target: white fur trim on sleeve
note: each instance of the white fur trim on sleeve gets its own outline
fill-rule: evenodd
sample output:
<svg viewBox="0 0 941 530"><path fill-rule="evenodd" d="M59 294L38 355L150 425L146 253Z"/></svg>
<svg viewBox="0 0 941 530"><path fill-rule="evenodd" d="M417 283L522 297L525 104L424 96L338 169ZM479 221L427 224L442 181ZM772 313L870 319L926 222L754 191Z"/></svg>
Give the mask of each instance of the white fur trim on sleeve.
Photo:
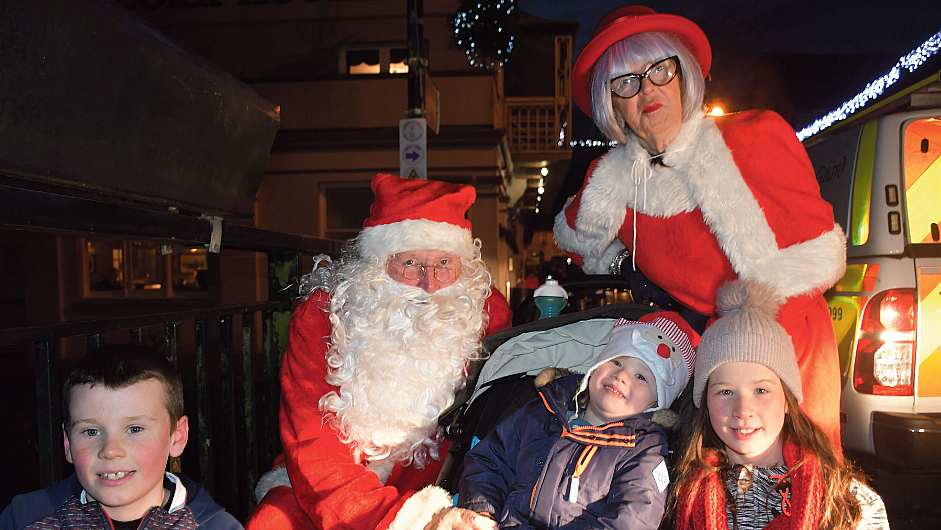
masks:
<svg viewBox="0 0 941 530"><path fill-rule="evenodd" d="M777 292L788 298L827 288L835 284L844 275L846 258L845 236L840 226L835 224L833 229L815 238L777 250L761 260L760 265L753 270L753 278L774 286Z"/></svg>
<svg viewBox="0 0 941 530"><path fill-rule="evenodd" d="M583 260L582 270L587 274L609 274L609 266L619 252L625 248L624 244L615 237L605 243L606 235L600 239L595 240L590 233L582 232L577 232L568 226L564 209L556 217L554 223L554 236L559 247L567 251L580 255ZM598 253L599 248L603 249Z"/></svg>
<svg viewBox="0 0 941 530"><path fill-rule="evenodd" d="M600 256L585 256L583 269L586 274L594 274L605 275L610 274L610 266L620 251L626 248L624 244L618 239L614 239L602 253Z"/></svg>
<svg viewBox="0 0 941 530"><path fill-rule="evenodd" d="M413 495L403 504L390 525L389 530L420 530L429 522L434 514L443 509L452 507L451 497L446 490L436 486L427 486Z"/></svg>
<svg viewBox="0 0 941 530"><path fill-rule="evenodd" d="M256 502L261 503L267 492L276 487L281 486L292 487L286 468L287 467L278 467L265 473L259 480L256 486L255 491Z"/></svg>

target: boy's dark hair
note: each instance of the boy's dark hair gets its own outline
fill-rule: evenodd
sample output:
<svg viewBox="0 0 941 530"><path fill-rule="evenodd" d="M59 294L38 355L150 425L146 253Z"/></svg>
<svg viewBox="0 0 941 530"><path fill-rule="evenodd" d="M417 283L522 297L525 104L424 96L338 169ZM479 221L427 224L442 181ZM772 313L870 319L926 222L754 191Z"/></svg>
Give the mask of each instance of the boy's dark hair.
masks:
<svg viewBox="0 0 941 530"><path fill-rule="evenodd" d="M76 387L84 385L92 386L101 385L112 390L122 389L141 381L156 379L162 383L166 391L166 404L169 416L171 432L175 430L178 421L185 413L182 381L180 375L169 360L152 348L129 344L113 344L103 346L89 353L76 364L68 376L62 388L62 419L67 431L71 424L70 407L71 391Z"/></svg>

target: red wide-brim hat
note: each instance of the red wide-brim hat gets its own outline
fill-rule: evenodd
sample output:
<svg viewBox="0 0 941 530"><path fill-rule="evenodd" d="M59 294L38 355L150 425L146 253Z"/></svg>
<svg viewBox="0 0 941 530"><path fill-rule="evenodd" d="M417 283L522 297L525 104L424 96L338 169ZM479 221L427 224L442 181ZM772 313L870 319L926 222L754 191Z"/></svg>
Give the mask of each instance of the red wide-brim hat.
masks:
<svg viewBox="0 0 941 530"><path fill-rule="evenodd" d="M592 116L591 101L591 81L592 71L597 61L606 50L617 42L634 35L650 31L657 31L671 34L677 37L696 59L705 78L711 66L711 47L703 31L694 23L688 19L677 15L661 14L645 6L633 5L619 8L606 15L597 26L590 41L580 53L573 68L572 79L572 90L575 101L579 108L588 115Z"/></svg>

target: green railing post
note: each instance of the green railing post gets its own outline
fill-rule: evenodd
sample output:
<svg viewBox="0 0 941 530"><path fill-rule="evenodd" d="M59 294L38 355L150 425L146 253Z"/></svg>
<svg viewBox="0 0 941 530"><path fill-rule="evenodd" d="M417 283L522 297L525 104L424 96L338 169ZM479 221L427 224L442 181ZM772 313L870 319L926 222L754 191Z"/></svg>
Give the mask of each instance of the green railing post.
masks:
<svg viewBox="0 0 941 530"><path fill-rule="evenodd" d="M47 340L35 343L36 405L37 409L39 458L40 462L40 483L42 487L52 486L62 477L62 440L57 437L57 433L61 432L61 425L59 396L60 392L58 380L58 340Z"/></svg>
<svg viewBox="0 0 941 530"><path fill-rule="evenodd" d="M219 318L221 393L221 397L218 401L222 417L221 422L221 476L220 488L214 492L218 502L234 513L237 505L237 494L235 490L238 484L236 479L237 465L234 412L235 398L232 380L233 376L231 363L232 355L232 315L226 315Z"/></svg>
<svg viewBox="0 0 941 530"><path fill-rule="evenodd" d="M243 486L240 490L247 492L247 498L239 498L239 505L244 508L246 514L254 507L255 501L253 493L257 477L256 470L258 465L255 454L256 435L254 374L253 365L253 325L255 313L246 312L242 314L242 358L243 376L242 380L244 409L239 437L245 443Z"/></svg>
<svg viewBox="0 0 941 530"><path fill-rule="evenodd" d="M298 297L300 254L296 252L269 252L268 257L268 273L269 301L292 301L291 310L277 310L267 313L265 334L266 358L271 364L267 375L266 386L268 390L268 412L270 424L273 428L267 435L274 443L270 446L275 454L280 451L280 436L274 436L270 433L278 433L278 406L280 398L279 376L280 372L280 361L287 344L290 319Z"/></svg>
<svg viewBox="0 0 941 530"><path fill-rule="evenodd" d="M207 349L206 320L197 320L195 324L197 407L197 425L198 453L201 481L205 489L212 495L216 492L213 481L212 457L211 448L212 429L211 416L211 401L209 369L207 355Z"/></svg>

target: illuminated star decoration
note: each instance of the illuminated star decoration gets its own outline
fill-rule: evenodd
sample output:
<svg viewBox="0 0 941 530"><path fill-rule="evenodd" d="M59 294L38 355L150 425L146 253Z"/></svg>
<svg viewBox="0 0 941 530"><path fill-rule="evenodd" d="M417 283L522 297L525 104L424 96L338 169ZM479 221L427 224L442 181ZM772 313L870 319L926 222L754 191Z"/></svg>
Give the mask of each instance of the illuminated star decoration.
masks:
<svg viewBox="0 0 941 530"><path fill-rule="evenodd" d="M512 51L514 38L512 34L512 13L516 9L515 0L462 0L459 8L452 21L457 44L464 49L469 61L473 66L484 68L503 65Z"/></svg>
<svg viewBox="0 0 941 530"><path fill-rule="evenodd" d="M941 30L909 53L901 57L894 67L885 74L869 83L862 91L839 107L800 130L797 135L801 141L846 118L880 96L901 77L903 67L911 73L924 63L927 59L938 52L941 47Z"/></svg>

